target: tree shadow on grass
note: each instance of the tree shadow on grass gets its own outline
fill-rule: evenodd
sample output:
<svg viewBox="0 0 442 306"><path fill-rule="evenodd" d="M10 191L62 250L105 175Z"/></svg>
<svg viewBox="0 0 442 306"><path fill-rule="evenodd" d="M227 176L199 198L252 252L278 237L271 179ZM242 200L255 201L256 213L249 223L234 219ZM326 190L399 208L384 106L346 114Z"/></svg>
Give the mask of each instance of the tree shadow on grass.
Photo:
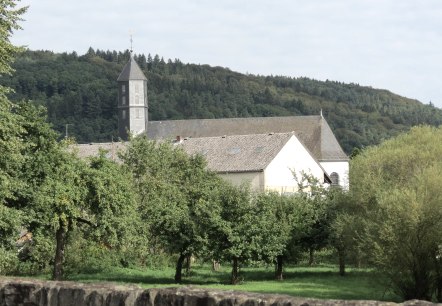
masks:
<svg viewBox="0 0 442 306"><path fill-rule="evenodd" d="M346 276L339 276L338 272L332 269L303 270L287 269L284 274L284 280L280 281L275 280L273 269L246 268L241 270L240 276L243 280L238 286L230 286L230 268L216 272L204 267L196 267L187 275L183 275L182 283L178 284L174 282L174 270L131 270L119 269L111 271L93 274L79 274L69 276L70 280L85 282L110 282L139 285L145 288L187 286L192 285L204 287L213 287L231 290L246 291L251 291L275 294L284 294L293 296L310 297L324 299L336 298L343 299L357 299L363 297L363 299L390 300L398 300L392 295L383 296L384 290L379 283L379 279L373 280L374 272L360 270L348 272Z"/></svg>
<svg viewBox="0 0 442 306"><path fill-rule="evenodd" d="M130 283L141 284L150 285L148 284L157 285L162 285L173 284L173 278L169 278L162 276L158 276L142 274L127 275L123 274L104 274L84 274L72 275L68 277L69 280L85 282L98 282L96 281L105 282Z"/></svg>
<svg viewBox="0 0 442 306"><path fill-rule="evenodd" d="M157 271L159 274L135 270L129 274L125 271L118 271L84 274L74 274L67 277L68 280L84 282L106 282L129 283L139 284L146 287L153 286L151 287L164 286L199 285L228 284L230 273L217 272L211 273L208 271L193 270L189 276L184 276L183 274L182 282L178 284L174 280L173 272L169 277L168 271Z"/></svg>

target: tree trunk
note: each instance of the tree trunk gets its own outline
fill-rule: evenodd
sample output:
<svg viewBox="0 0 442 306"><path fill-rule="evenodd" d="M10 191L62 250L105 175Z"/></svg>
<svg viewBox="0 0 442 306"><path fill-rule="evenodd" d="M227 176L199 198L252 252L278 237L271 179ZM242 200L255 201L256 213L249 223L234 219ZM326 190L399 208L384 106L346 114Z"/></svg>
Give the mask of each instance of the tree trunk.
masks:
<svg viewBox="0 0 442 306"><path fill-rule="evenodd" d="M442 278L440 275L437 280L437 281L436 298L438 303L442 303Z"/></svg>
<svg viewBox="0 0 442 306"><path fill-rule="evenodd" d="M232 263L231 283L232 285L236 285L239 281L238 276L238 258L234 257Z"/></svg>
<svg viewBox="0 0 442 306"><path fill-rule="evenodd" d="M340 276L344 276L346 272L345 271L345 250L342 248L338 248L338 252L339 264L339 274Z"/></svg>
<svg viewBox="0 0 442 306"><path fill-rule="evenodd" d="M436 288L436 300L438 303L442 303L442 260L435 255L433 258L434 258L434 264L436 268L435 286Z"/></svg>
<svg viewBox="0 0 442 306"><path fill-rule="evenodd" d="M59 220L59 227L56 232L56 251L54 261L53 276L53 280L57 280L58 281L63 280L63 269L64 255L66 240L67 230L66 226L62 220Z"/></svg>
<svg viewBox="0 0 442 306"><path fill-rule="evenodd" d="M357 267L359 270L362 266L361 259L361 251L359 249L358 247L356 255L357 256L356 261L357 259Z"/></svg>
<svg viewBox="0 0 442 306"><path fill-rule="evenodd" d="M220 264L219 261L215 260L212 260L212 270L217 272L217 270L218 272L220 268Z"/></svg>
<svg viewBox="0 0 442 306"><path fill-rule="evenodd" d="M186 255L182 254L181 253L178 259L176 267L175 280L176 283L181 283L182 281L182 269L184 261L186 257Z"/></svg>
<svg viewBox="0 0 442 306"><path fill-rule="evenodd" d="M186 276L189 276L190 274L191 267L192 255L190 254L186 256Z"/></svg>
<svg viewBox="0 0 442 306"><path fill-rule="evenodd" d="M276 258L276 264L275 279L278 280L283 280L283 257L282 255L278 255Z"/></svg>
<svg viewBox="0 0 442 306"><path fill-rule="evenodd" d="M309 249L309 266L313 266L315 262L314 261L314 250L311 246Z"/></svg>

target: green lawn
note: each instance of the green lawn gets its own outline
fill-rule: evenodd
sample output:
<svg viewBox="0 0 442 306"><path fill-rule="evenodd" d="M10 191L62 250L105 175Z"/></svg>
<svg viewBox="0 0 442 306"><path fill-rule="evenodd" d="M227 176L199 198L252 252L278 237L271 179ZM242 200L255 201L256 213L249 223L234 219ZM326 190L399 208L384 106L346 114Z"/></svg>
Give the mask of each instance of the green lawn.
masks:
<svg viewBox="0 0 442 306"><path fill-rule="evenodd" d="M398 297L385 289L383 282L375 273L368 269L349 269L345 277L338 276L337 267L333 266L307 267L290 267L285 270L285 280L281 281L273 280L273 268L246 268L241 270L241 274L244 280L238 285L228 285L231 267L225 266L218 272L214 272L207 266L194 265L190 275L183 278L183 285L190 285L230 290L286 294L294 296L298 296L325 299L344 299L401 301ZM173 268L166 268L162 270L146 270L116 268L105 273L89 274L78 274L69 276L70 280L85 282L95 282L110 281L114 282L136 284L144 288L161 287L174 287L179 286L173 282L174 272Z"/></svg>

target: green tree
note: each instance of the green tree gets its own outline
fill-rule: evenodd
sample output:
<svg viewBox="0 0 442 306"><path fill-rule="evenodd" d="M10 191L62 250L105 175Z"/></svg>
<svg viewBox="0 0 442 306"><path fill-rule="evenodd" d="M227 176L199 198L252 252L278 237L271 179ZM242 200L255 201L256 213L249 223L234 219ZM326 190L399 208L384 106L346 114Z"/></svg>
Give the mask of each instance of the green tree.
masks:
<svg viewBox="0 0 442 306"><path fill-rule="evenodd" d="M214 252L216 260L224 259L232 262L231 284L236 284L240 281L239 274L239 266L240 262L253 258L253 254L259 253L260 245L259 237L261 237L259 226L256 221L256 216L254 213L255 208L251 196L250 188L247 186L240 186L238 187L225 183L221 195L222 209L220 213L220 218L218 224L219 234L212 247L217 251Z"/></svg>
<svg viewBox="0 0 442 306"><path fill-rule="evenodd" d="M137 190L140 196L140 209L141 217L146 223L152 244L158 244L170 254L178 254L178 259L176 265L175 282L181 282L183 265L185 258L194 254L202 254L207 253L208 242L214 226L213 220L217 215L219 209L218 192L220 180L215 174L207 170L205 160L200 156L189 156L180 148L166 142L158 143L149 140L145 137L136 137L131 142L122 157L125 164L131 169Z"/></svg>
<svg viewBox="0 0 442 306"><path fill-rule="evenodd" d="M442 153L442 129L423 126L414 128L408 133L401 135L378 146L364 150L362 154L355 157L351 164L350 179L352 183L352 192L358 203L358 214L363 222L362 243L370 247L373 263L388 276L395 291L405 299L425 299L430 300L435 296L441 301L440 247L442 243L442 195L438 181L442 168L439 157Z"/></svg>
<svg viewBox="0 0 442 306"><path fill-rule="evenodd" d="M23 157L21 151L25 145L21 139L19 134L23 132L22 123L22 117L16 113L16 107L8 99L6 95L10 90L0 84L0 150L2 153L2 158L0 161L0 204L4 204L7 198L13 197L13 190L14 186L20 186L21 182L15 178L15 174L20 168L23 161ZM10 43L9 38L14 30L21 28L17 23L21 20L21 16L27 8L15 9L16 5L15 1L9 0L2 0L0 3L0 43L2 47L0 49L0 75L9 74L13 71L11 64L16 54L21 49L15 46Z"/></svg>
<svg viewBox="0 0 442 306"><path fill-rule="evenodd" d="M340 189L332 189L328 196L328 209L330 216L330 227L329 240L330 246L335 248L338 256L339 274L343 277L346 273L346 265L351 256L355 260L357 265L360 266L362 250L358 240L358 235L362 229L361 225L363 222L358 214L358 207L355 203L353 195L348 191Z"/></svg>
<svg viewBox="0 0 442 306"><path fill-rule="evenodd" d="M88 161L82 160L76 156L74 152L68 152L61 146L59 151L51 156L51 162L52 170L36 192L34 203L30 203L26 209L33 218L34 228L43 230L46 235L53 235L55 243L53 278L59 280L63 279L63 269L65 257L65 252L69 233L80 224L87 225L84 235L110 247L116 247L124 245L124 239L130 239L135 235L133 226L137 224L135 210L136 206L135 195L132 188L130 176L125 173L121 166L110 160L106 159L103 151L99 156Z"/></svg>
<svg viewBox="0 0 442 306"><path fill-rule="evenodd" d="M328 200L328 191L318 179L303 171L298 177L293 170L294 177L297 182L299 192L298 199L302 204L299 208L298 214L301 214L302 221L300 221L293 237L293 243L297 244L309 252L309 265L313 265L315 263L314 256L314 252L323 248L328 244L330 229L331 217Z"/></svg>
<svg viewBox="0 0 442 306"><path fill-rule="evenodd" d="M276 266L275 271L275 277L278 281L283 279L283 263L292 234L292 232L298 224L295 223L297 210L296 208L295 197L287 196L274 192L266 192L258 195L256 199L256 205L259 207L257 213L260 218L259 225L261 229L262 241L260 252L262 253L262 259L267 262L275 262Z"/></svg>
<svg viewBox="0 0 442 306"><path fill-rule="evenodd" d="M18 176L24 161L24 157L22 151L26 145L21 137L24 130L22 126L23 121L23 117L16 113L16 106L9 101L6 95L9 91L9 89L0 84L0 151L2 155L0 159L0 263L0 273L6 273L11 271L16 258L15 241L21 225L23 214L15 208L9 205L9 201L15 199L15 189L25 186ZM12 72L11 63L20 48L11 44L9 39L14 30L21 29L18 23L21 19L21 15L26 11L26 8L15 9L16 5L15 1L2 0L0 3L0 75L8 74Z"/></svg>
<svg viewBox="0 0 442 306"><path fill-rule="evenodd" d="M275 193L270 193L254 194L247 185L237 186L233 186L225 181L220 195L222 205L219 217L216 220L216 235L212 241L212 248L215 260L223 259L232 262L232 270L230 282L236 285L240 280L239 269L241 264L250 261L264 261L269 263L273 262L278 256L283 254L290 237L291 229L291 214L286 215L289 207L289 202L287 198ZM282 277L282 271L276 277Z"/></svg>
<svg viewBox="0 0 442 306"><path fill-rule="evenodd" d="M110 247L117 248L124 248L131 247L134 241L138 239L137 234L137 228L140 224L139 214L137 212L137 196L132 181L131 175L127 168L106 157L107 151L101 151L99 156L90 158L89 162L89 166L86 171L87 181L87 194L86 201L89 213L87 217L90 223L94 224L94 227L88 229L90 233L89 237L98 242L104 243Z"/></svg>
<svg viewBox="0 0 442 306"><path fill-rule="evenodd" d="M71 153L60 152L57 156L52 156L53 166L53 172L49 175L42 185L36 197L35 207L33 211L35 215L42 216L37 219L41 226L48 226L48 232L54 232L56 246L54 259L53 280L61 280L63 277L63 268L65 248L67 241L67 235L69 230L71 230L77 220L86 220L87 216L82 212L87 209L85 202L87 191L85 183L86 179L85 172L86 164Z"/></svg>
<svg viewBox="0 0 442 306"><path fill-rule="evenodd" d="M22 20L21 16L26 12L27 8L28 7L24 7L16 9L17 3L20 0L0 0L0 39L1 43L0 54L0 74L11 73L13 70L10 65L13 60L15 56L22 48L15 46L11 43L9 39L12 34L14 30L19 30L21 28L18 22Z"/></svg>

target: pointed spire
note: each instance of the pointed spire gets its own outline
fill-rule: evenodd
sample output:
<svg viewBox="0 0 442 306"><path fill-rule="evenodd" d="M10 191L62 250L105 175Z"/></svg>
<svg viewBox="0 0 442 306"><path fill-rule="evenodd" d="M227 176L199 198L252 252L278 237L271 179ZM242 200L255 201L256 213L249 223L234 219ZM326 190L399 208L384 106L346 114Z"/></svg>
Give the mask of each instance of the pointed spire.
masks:
<svg viewBox="0 0 442 306"><path fill-rule="evenodd" d="M139 80L147 80L146 76L144 74L139 66L136 62L132 54L132 48L131 50L131 56L129 60L124 67L117 80L118 81Z"/></svg>

